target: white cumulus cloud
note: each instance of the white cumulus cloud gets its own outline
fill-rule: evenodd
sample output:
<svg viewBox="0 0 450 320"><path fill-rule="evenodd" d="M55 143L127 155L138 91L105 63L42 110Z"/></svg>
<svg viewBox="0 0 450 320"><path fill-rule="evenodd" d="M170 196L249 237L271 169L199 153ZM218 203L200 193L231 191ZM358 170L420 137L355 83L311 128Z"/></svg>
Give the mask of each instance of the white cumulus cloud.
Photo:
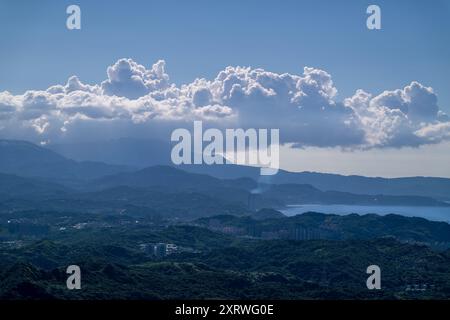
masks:
<svg viewBox="0 0 450 320"><path fill-rule="evenodd" d="M5 91L0 93L0 136L7 138L18 138L36 141L58 141L95 138L111 138L123 136L146 135L168 139L170 130L182 126L191 128L193 120L203 120L206 126L226 128L238 127L251 128L279 128L282 142L300 147L305 146L360 148L402 147L436 143L450 139L450 121L448 116L439 109L437 96L431 88L414 81L403 88L388 90L376 96L359 89L354 95L341 101L336 100L337 90L330 74L323 70L307 67L300 74L278 73L247 67L228 67L218 73L214 79L197 79L190 83L179 86L173 84L165 70L165 61L160 60L148 68L130 59L121 59L106 69L107 79L98 84L85 84L76 76L70 77L66 84L52 86L45 90L29 90L17 96Z"/></svg>

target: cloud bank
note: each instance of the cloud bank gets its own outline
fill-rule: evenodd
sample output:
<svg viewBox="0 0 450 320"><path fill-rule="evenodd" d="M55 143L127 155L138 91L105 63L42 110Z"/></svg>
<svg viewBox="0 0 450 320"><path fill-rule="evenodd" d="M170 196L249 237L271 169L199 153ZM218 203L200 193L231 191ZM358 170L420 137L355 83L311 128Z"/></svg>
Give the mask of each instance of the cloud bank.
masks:
<svg viewBox="0 0 450 320"><path fill-rule="evenodd" d="M384 92L376 96L362 90L357 90L354 95L341 101L336 100L337 89L334 85L330 74L323 70L305 67L302 74L277 73L246 67L228 67L220 72L214 80L196 79L191 83L179 86L173 84L165 70L165 61L161 60L147 68L130 59L121 59L107 69L107 79L98 84L91 85L83 83L75 76L70 77L65 85L56 85L40 91L30 90L20 95L14 95L6 91L0 93L0 136L4 138L26 139L34 141L55 142L94 139L102 139L130 136L170 139L169 130L180 127L191 128L193 120L201 120L208 126L223 128L279 128L281 141L299 147L307 146L356 148L360 149L425 145L450 140L450 118L439 109L437 96L431 88L414 81L403 88Z"/></svg>

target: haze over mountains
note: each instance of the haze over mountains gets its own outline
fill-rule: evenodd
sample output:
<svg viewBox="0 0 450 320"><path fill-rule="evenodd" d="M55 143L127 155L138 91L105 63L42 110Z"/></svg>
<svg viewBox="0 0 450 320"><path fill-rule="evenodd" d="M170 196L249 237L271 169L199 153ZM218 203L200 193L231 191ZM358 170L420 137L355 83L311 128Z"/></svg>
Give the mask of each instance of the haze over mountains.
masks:
<svg viewBox="0 0 450 320"><path fill-rule="evenodd" d="M261 202L275 206L286 204L313 203L333 204L404 205L446 205L442 201L450 201L450 179L421 177L388 179L303 172L297 173L282 171L267 180L260 180L258 168L230 165L186 165L174 168L166 164L140 169L132 166L134 157L132 150L137 150L138 157L150 161L160 162L163 153L170 150L149 149L142 140L130 144L128 138L107 143L105 149L98 145L89 145L84 149L79 145L79 150L85 150L84 157L90 154L90 150L96 150L92 159L83 161L69 159L51 150L23 141L0 140L0 172L8 175L1 182L4 186L3 192L13 194L19 185L39 189L35 194L46 193L50 190L59 191L73 189L80 191L98 190L126 186L134 188L165 188L171 191L194 191L245 204L248 193L260 193ZM109 164L95 160L102 159L118 159L119 164ZM22 177L33 178L27 181ZM155 160L153 154L159 155ZM15 179L13 175L22 176ZM133 158L128 162L127 157Z"/></svg>
<svg viewBox="0 0 450 320"><path fill-rule="evenodd" d="M92 161L74 161L50 150L25 141L9 140L0 140L0 172L31 177L37 177L61 180L67 179L84 180L125 171L130 169L123 166L112 165L108 165L104 163Z"/></svg>
<svg viewBox="0 0 450 320"><path fill-rule="evenodd" d="M73 145L58 145L49 147L63 154L23 141L0 140L0 172L30 177L39 177L61 182L73 182L83 180L99 179L106 176L119 174L119 176L103 179L104 184L112 179L123 179L127 181L133 177L132 171L155 165L170 165L170 145L154 140L140 140L124 138L105 142L92 143ZM280 170L278 174L261 183L280 184L293 184L310 185L322 191L337 191L363 195L410 196L430 197L442 201L450 201L450 178L422 177L388 178L377 178L358 176L345 176L334 174L307 172L294 173ZM204 174L221 179L227 179L250 178L255 181L261 181L258 168L233 165L184 165L177 167L193 173ZM212 178L196 177L196 179L209 179L210 183L214 183ZM184 175L185 180L194 179L194 175L188 176ZM143 178L144 184L149 183L147 178ZM69 155L76 161L62 155ZM130 172L130 176L126 176L125 172ZM152 174L163 174L155 171ZM160 177L161 182L165 179Z"/></svg>

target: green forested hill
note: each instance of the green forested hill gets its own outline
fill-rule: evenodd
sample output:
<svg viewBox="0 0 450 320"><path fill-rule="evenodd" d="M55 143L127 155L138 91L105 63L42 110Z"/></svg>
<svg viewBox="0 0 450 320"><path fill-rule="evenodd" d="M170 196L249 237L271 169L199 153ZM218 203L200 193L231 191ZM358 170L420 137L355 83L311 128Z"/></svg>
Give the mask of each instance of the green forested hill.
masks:
<svg viewBox="0 0 450 320"><path fill-rule="evenodd" d="M450 256L448 252L438 253L425 246L406 244L390 239L332 241L328 240L295 241L281 240L245 240L219 234L200 228L181 226L157 231L139 230L125 234L120 230L111 230L93 234L78 232L74 238L69 235L51 240L45 240L13 250L0 250L0 276L2 283L0 294L1 299L31 298L36 299L203 299L210 298L235 299L367 299L449 298L450 290ZM167 241L192 250L160 258L152 257L140 251L138 244L142 242ZM78 264L82 270L82 290L69 291L65 287L65 267L70 264ZM382 271L382 291L369 291L366 287L366 267L372 264L378 264ZM425 290L410 290L416 285Z"/></svg>

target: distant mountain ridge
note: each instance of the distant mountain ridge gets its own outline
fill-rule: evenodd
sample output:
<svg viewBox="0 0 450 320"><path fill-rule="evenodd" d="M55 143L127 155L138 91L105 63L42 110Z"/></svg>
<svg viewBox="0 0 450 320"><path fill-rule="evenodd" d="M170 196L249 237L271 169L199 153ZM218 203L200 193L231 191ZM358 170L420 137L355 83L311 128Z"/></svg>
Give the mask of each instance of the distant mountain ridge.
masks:
<svg viewBox="0 0 450 320"><path fill-rule="evenodd" d="M322 191L308 184L275 184L271 185L259 184L255 181L247 178L223 180L207 175L190 173L174 167L164 166L154 166L134 172L122 173L100 178L92 183L99 189L105 189L126 186L136 188L146 188L161 187L170 192L187 190L204 193L218 198L247 203L250 194L258 209L270 204L274 206L281 206L289 204L348 204L371 205L400 205L423 206L450 206L446 202L441 202L429 197L417 196L366 195L335 191Z"/></svg>
<svg viewBox="0 0 450 320"><path fill-rule="evenodd" d="M292 173L281 170L277 175L263 178L259 176L234 178L233 174L227 179L215 177L212 172L223 170L244 173L259 172L258 168L229 165L204 166L200 165L196 167L196 173L188 170L196 166L173 166L159 165L137 170L127 167L96 162L80 162L68 159L51 150L23 141L0 140L0 173L43 180L76 189L80 192L99 191L124 186L135 188L157 188L166 193L178 193L195 192L228 202L247 205L249 194L253 194L257 204L256 209L267 207L280 207L287 204L348 204L373 205L449 206L449 204L435 199L446 200L447 193L450 199L450 179L440 178L407 178L391 179L333 175L316 173ZM42 189L56 194L54 186L49 186L41 183ZM200 173L204 167L208 174ZM351 188L355 192L343 191ZM28 181L29 186L37 183ZM14 196L20 195L14 192Z"/></svg>
<svg viewBox="0 0 450 320"><path fill-rule="evenodd" d="M169 166L158 165L131 172L124 172L106 176L100 178L95 180L94 184L101 188L120 186L120 185L136 187L140 187L163 186L177 188L202 187L212 187L221 184L221 180L208 175L191 173Z"/></svg>
<svg viewBox="0 0 450 320"><path fill-rule="evenodd" d="M66 158L55 152L45 148L26 141L10 140L0 140L0 172L28 177L39 177L58 180L70 179L81 180L91 179L116 173L131 170L127 167L111 165L105 163L84 161L85 162L79 162Z"/></svg>
<svg viewBox="0 0 450 320"><path fill-rule="evenodd" d="M356 194L377 195L409 195L431 197L439 200L450 201L450 178L426 177L409 177L395 178L367 177L355 175L348 176L330 173L304 172L289 172L281 169L278 174L266 179L275 184L309 184L323 191L335 191L348 192ZM58 145L48 146L53 150L58 151L70 158L81 160L99 161L143 168L156 165L171 165L170 158L170 143L165 141L124 138L109 141L72 145ZM259 168L237 165L180 165L181 169L195 173L205 174L222 179L233 179L245 177L259 180Z"/></svg>
<svg viewBox="0 0 450 320"><path fill-rule="evenodd" d="M395 178L369 177L354 175L344 175L329 173L307 172L289 172L284 170L280 170L275 176L268 176L263 179L272 184L289 184L310 185L323 191L335 191L346 192L355 194L378 195L382 194L386 195L401 196L406 195L431 197L438 200L450 202L450 178L430 177L405 177ZM199 165L185 165L181 168L190 172L206 174L220 178L231 178L248 177L257 180L259 179L259 168L236 165L208 166Z"/></svg>

